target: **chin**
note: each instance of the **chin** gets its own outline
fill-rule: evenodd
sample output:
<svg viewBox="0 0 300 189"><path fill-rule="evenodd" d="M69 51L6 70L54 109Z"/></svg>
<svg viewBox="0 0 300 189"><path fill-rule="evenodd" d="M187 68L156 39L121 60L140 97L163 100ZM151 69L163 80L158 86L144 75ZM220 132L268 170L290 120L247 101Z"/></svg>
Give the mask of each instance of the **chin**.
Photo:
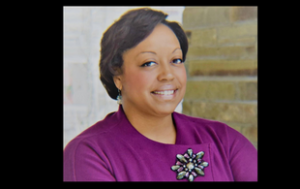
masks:
<svg viewBox="0 0 300 189"><path fill-rule="evenodd" d="M163 104L160 106L153 107L155 114L160 115L158 116L163 116L163 115L165 116L173 113L175 110L177 106L178 105L163 105Z"/></svg>

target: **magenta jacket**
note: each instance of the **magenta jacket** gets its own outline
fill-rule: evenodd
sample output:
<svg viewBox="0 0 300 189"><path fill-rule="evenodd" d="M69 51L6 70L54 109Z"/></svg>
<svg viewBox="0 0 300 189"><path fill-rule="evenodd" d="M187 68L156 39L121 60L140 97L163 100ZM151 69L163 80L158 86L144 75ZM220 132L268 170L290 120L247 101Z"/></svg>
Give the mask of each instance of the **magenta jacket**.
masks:
<svg viewBox="0 0 300 189"><path fill-rule="evenodd" d="M175 112L172 114L177 131L176 144L165 144L153 141L140 134L130 123L124 114L122 106L119 106L118 112L111 113L106 116L104 120L98 122L84 131L72 140L68 144L64 150L64 181L171 181L186 182L191 181L195 182L208 181L257 181L257 151L253 145L240 133L221 122L188 116Z"/></svg>

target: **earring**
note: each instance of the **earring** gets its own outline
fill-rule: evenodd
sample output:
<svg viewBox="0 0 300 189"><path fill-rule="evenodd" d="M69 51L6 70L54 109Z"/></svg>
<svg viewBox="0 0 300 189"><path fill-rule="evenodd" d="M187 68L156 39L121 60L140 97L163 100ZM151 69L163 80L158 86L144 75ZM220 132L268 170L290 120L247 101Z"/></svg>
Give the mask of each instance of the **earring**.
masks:
<svg viewBox="0 0 300 189"><path fill-rule="evenodd" d="M118 88L119 95L117 97L117 102L120 106L122 103L122 97L120 93L120 90Z"/></svg>

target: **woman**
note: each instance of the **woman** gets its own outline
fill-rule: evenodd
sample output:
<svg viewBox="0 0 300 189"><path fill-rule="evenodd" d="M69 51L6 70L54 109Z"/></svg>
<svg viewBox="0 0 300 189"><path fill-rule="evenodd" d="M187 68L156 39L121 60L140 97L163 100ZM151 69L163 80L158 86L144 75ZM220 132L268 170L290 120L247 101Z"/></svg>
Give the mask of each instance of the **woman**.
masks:
<svg viewBox="0 0 300 189"><path fill-rule="evenodd" d="M186 86L186 73L184 63L188 47L187 39L182 29L177 23L166 21L167 14L149 9L136 9L126 13L104 33L101 43L100 78L110 97L118 100L119 106L118 112L108 114L105 118L84 131L70 142L64 150L64 181L71 181L220 181L257 181L257 152L253 145L242 135L225 124L215 121L187 116L173 111L184 97Z"/></svg>

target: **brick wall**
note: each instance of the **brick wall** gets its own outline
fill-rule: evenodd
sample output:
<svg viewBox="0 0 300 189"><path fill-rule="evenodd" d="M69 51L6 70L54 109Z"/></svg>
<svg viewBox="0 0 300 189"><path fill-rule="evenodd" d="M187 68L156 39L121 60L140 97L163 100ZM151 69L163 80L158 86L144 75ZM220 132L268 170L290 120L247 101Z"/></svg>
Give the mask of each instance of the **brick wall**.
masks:
<svg viewBox="0 0 300 189"><path fill-rule="evenodd" d="M227 124L241 133L251 141L257 149L257 7L186 7L183 13L183 26L189 39L189 49L185 63L188 77L186 93L183 103L183 113L188 115L221 121Z"/></svg>

